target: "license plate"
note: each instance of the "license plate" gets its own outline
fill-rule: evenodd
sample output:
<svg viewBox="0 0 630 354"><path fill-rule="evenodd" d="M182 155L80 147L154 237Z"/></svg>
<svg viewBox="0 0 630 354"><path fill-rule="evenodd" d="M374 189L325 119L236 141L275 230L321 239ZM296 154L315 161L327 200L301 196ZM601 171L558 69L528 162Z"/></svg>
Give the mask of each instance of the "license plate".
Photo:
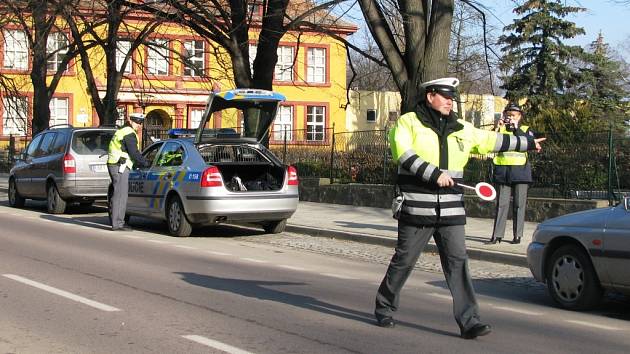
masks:
<svg viewBox="0 0 630 354"><path fill-rule="evenodd" d="M99 173L103 172L107 172L107 168L105 164L100 164L96 165L91 165L91 168L93 172L97 172Z"/></svg>

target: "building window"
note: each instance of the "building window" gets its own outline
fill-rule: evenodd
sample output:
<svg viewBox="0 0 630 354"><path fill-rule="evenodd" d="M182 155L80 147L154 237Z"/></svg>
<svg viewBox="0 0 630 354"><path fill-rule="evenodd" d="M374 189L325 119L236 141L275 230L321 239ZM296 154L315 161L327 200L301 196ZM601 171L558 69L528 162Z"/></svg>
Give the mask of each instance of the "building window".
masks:
<svg viewBox="0 0 630 354"><path fill-rule="evenodd" d="M249 57L250 71L253 75L253 64L257 54L257 45L255 44L249 44Z"/></svg>
<svg viewBox="0 0 630 354"><path fill-rule="evenodd" d="M155 75L167 75L169 66L168 53L168 41L164 39L154 39L150 45L148 49L147 60L148 73Z"/></svg>
<svg viewBox="0 0 630 354"><path fill-rule="evenodd" d="M25 136L27 131L28 107L28 100L24 97L3 97L3 135L14 135Z"/></svg>
<svg viewBox="0 0 630 354"><path fill-rule="evenodd" d="M388 120L394 122L392 121L396 121L399 115L400 114L396 111L389 111Z"/></svg>
<svg viewBox="0 0 630 354"><path fill-rule="evenodd" d="M184 59L184 75L189 76L200 76L204 75L205 59L205 45L204 41L200 40L192 40L184 43L184 51L183 55Z"/></svg>
<svg viewBox="0 0 630 354"><path fill-rule="evenodd" d="M293 68L294 52L294 48L290 46L279 46L277 50L278 59L275 68L275 80L280 81L293 81Z"/></svg>
<svg viewBox="0 0 630 354"><path fill-rule="evenodd" d="M4 68L13 69L28 69L28 45L24 31L14 30L5 30L3 34L4 36L4 60L3 64Z"/></svg>
<svg viewBox="0 0 630 354"><path fill-rule="evenodd" d="M125 106L118 106L117 108L118 116L115 123L117 126L122 127L125 123L127 112L127 110Z"/></svg>
<svg viewBox="0 0 630 354"><path fill-rule="evenodd" d="M248 11L248 18L249 16L256 17L260 17L262 13L261 12L261 8L260 4L249 4L247 5Z"/></svg>
<svg viewBox="0 0 630 354"><path fill-rule="evenodd" d="M372 109L368 109L367 112L366 121L371 123L376 122L377 114L376 110Z"/></svg>
<svg viewBox="0 0 630 354"><path fill-rule="evenodd" d="M293 126L293 106L280 106L277 112L276 117L274 121L273 132L273 136L272 140L281 141L285 141L285 132L286 134L286 140L289 141L293 140L292 136Z"/></svg>
<svg viewBox="0 0 630 354"><path fill-rule="evenodd" d="M325 106L307 106L307 141L325 141Z"/></svg>
<svg viewBox="0 0 630 354"><path fill-rule="evenodd" d="M203 116L205 110L200 108L190 108L190 127L188 128L197 129L201 123Z"/></svg>
<svg viewBox="0 0 630 354"><path fill-rule="evenodd" d="M307 51L308 58L307 56L307 82L312 83L324 83L326 80L326 48L309 48Z"/></svg>
<svg viewBox="0 0 630 354"><path fill-rule="evenodd" d="M124 61L129 54L130 56L131 46L131 42L126 40L117 40L116 60L116 64L117 70L121 69ZM124 73L131 73L131 68L132 58L130 58L122 71Z"/></svg>
<svg viewBox="0 0 630 354"><path fill-rule="evenodd" d="M47 40L47 52L48 56L47 63L47 71L57 71L66 56L68 48L68 40L63 32L56 32L54 33L50 33ZM68 68L64 67L63 69L64 71Z"/></svg>
<svg viewBox="0 0 630 354"><path fill-rule="evenodd" d="M69 120L68 119L69 114L68 113L68 98L52 98L49 105L50 111L50 117L49 124L50 126L62 124L68 124Z"/></svg>

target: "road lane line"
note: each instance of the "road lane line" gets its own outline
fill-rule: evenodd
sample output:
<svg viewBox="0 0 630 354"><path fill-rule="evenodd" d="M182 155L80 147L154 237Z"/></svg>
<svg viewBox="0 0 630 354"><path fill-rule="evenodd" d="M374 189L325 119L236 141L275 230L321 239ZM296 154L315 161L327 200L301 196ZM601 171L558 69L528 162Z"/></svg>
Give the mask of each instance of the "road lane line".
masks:
<svg viewBox="0 0 630 354"><path fill-rule="evenodd" d="M318 273L321 275L334 278L348 280L358 280L358 278L357 278L341 275L329 273Z"/></svg>
<svg viewBox="0 0 630 354"><path fill-rule="evenodd" d="M439 298L447 300L452 300L452 298L451 296L437 293L428 293L428 295Z"/></svg>
<svg viewBox="0 0 630 354"><path fill-rule="evenodd" d="M16 275L10 274L3 274L3 276L8 278L40 289L51 293L57 295L70 299L98 309L104 311L110 312L119 311L123 311L119 309L105 304L103 304L59 289Z"/></svg>
<svg viewBox="0 0 630 354"><path fill-rule="evenodd" d="M140 236L130 235L121 235L124 237L134 239L138 239L142 238Z"/></svg>
<svg viewBox="0 0 630 354"><path fill-rule="evenodd" d="M182 337L189 340L214 348L231 354L252 354L252 353L227 344L198 335L183 335Z"/></svg>
<svg viewBox="0 0 630 354"><path fill-rule="evenodd" d="M150 239L146 241L160 244L164 244L168 243L168 241L156 240L152 240Z"/></svg>
<svg viewBox="0 0 630 354"><path fill-rule="evenodd" d="M616 327L609 326L596 324L582 321L574 320L565 320L565 322L566 322L583 326L590 327L598 329L608 330L617 331L621 330L620 328Z"/></svg>
<svg viewBox="0 0 630 354"><path fill-rule="evenodd" d="M268 263L267 261L251 258L242 258L242 260L256 263Z"/></svg>
<svg viewBox="0 0 630 354"><path fill-rule="evenodd" d="M521 314L534 316L538 316L542 315L542 313L530 311L519 309L501 306L491 305L489 305L497 309L512 312Z"/></svg>
<svg viewBox="0 0 630 354"><path fill-rule="evenodd" d="M213 251L206 251L209 253L214 255L225 256L230 256L233 254L228 253Z"/></svg>
<svg viewBox="0 0 630 354"><path fill-rule="evenodd" d="M286 265L277 265L278 267L291 270L300 271L306 271L306 269L301 267Z"/></svg>
<svg viewBox="0 0 630 354"><path fill-rule="evenodd" d="M175 247L185 249L190 249L192 250L197 248L195 248L190 246L180 245L175 245Z"/></svg>

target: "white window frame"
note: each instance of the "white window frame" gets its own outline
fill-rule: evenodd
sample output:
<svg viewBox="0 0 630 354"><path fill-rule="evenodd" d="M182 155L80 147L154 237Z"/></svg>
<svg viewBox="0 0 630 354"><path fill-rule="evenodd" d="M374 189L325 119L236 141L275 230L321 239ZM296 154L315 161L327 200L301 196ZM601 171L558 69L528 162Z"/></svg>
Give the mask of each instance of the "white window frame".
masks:
<svg viewBox="0 0 630 354"><path fill-rule="evenodd" d="M47 52L48 56L47 63L47 71L57 71L59 68L68 50L68 40L63 32L53 32L48 35L47 42ZM66 71L67 67L62 70Z"/></svg>
<svg viewBox="0 0 630 354"><path fill-rule="evenodd" d="M57 125L62 124L69 124L69 102L68 98L59 98L53 97L50 101L49 105L50 111L50 115L49 126Z"/></svg>
<svg viewBox="0 0 630 354"><path fill-rule="evenodd" d="M186 61L184 64L184 75L192 77L201 76L205 74L205 42L202 40L189 40L184 43L184 57ZM197 48L197 44L201 44L201 48Z"/></svg>
<svg viewBox="0 0 630 354"><path fill-rule="evenodd" d="M326 48L317 47L307 48L307 82L312 83L326 83L326 72L327 62L326 64L327 57Z"/></svg>
<svg viewBox="0 0 630 354"><path fill-rule="evenodd" d="M257 54L257 45L255 44L249 44L248 50L249 52L249 57L250 71L253 75L253 64Z"/></svg>
<svg viewBox="0 0 630 354"><path fill-rule="evenodd" d="M130 52L131 48L132 42L128 40L117 40L116 61L116 70L120 70L125 59ZM122 71L124 73L132 73L132 66L131 66L133 59L131 56L130 59L127 63L125 67Z"/></svg>
<svg viewBox="0 0 630 354"><path fill-rule="evenodd" d="M277 54L278 58L277 62L275 66L274 75L274 80L279 81L288 82L293 81L294 49L294 46L284 46L280 45L277 49Z"/></svg>
<svg viewBox="0 0 630 354"><path fill-rule="evenodd" d="M10 96L2 98L3 102L3 118L2 131L5 136L11 135L26 136L27 131L28 109L28 101L26 97L20 96Z"/></svg>
<svg viewBox="0 0 630 354"><path fill-rule="evenodd" d="M28 44L25 32L20 30L3 30L4 44L4 52L3 67L9 69L25 70L28 69Z"/></svg>
<svg viewBox="0 0 630 354"><path fill-rule="evenodd" d="M193 129L197 129L199 126L203 117L205 110L204 108L196 107L192 107L188 110L190 110L190 124L189 128Z"/></svg>
<svg viewBox="0 0 630 354"><path fill-rule="evenodd" d="M151 42L157 46L149 46L147 49L147 70L149 74L156 75L169 75L169 63L168 54L169 50L167 49L169 44L168 40L164 39L153 39Z"/></svg>
<svg viewBox="0 0 630 354"><path fill-rule="evenodd" d="M326 125L326 106L317 106L313 105L311 106L307 106L307 119L306 126L307 130L306 135L306 141L325 141L326 137ZM321 134L321 138L317 136Z"/></svg>
<svg viewBox="0 0 630 354"><path fill-rule="evenodd" d="M284 141L285 137L284 135L286 129L286 141L293 141L293 131L294 113L293 106L279 106L274 122L273 129L273 135L272 140L277 141Z"/></svg>
<svg viewBox="0 0 630 354"><path fill-rule="evenodd" d="M121 127L125 124L127 113L127 107L125 106L117 106L116 108L118 115L117 113L117 118L115 122L116 125Z"/></svg>
<svg viewBox="0 0 630 354"><path fill-rule="evenodd" d="M367 109L366 114L366 122L371 123L376 123L378 119L378 113L376 109ZM370 113L373 112L374 116L374 118L372 119L370 119Z"/></svg>

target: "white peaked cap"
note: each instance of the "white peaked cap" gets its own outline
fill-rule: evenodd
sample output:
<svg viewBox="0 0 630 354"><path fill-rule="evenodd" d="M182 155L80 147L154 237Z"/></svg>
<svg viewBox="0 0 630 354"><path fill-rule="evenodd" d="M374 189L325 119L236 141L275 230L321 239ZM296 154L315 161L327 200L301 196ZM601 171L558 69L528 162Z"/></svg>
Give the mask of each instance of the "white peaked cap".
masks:
<svg viewBox="0 0 630 354"><path fill-rule="evenodd" d="M433 86L450 87L454 90L459 84L459 80L456 78L439 78L441 79L437 79L425 82L420 85L421 88L425 88Z"/></svg>

